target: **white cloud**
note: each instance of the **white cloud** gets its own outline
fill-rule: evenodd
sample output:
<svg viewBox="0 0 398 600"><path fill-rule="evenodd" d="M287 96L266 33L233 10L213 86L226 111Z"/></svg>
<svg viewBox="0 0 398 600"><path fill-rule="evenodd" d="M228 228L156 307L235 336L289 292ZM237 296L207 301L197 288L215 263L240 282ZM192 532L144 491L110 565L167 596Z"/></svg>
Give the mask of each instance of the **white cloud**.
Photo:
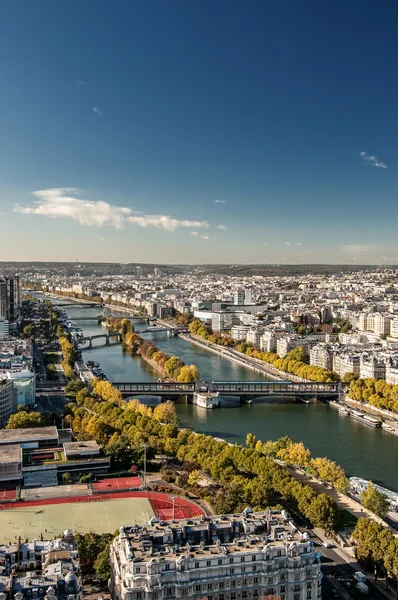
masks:
<svg viewBox="0 0 398 600"><path fill-rule="evenodd" d="M96 106L93 106L93 112L97 114L98 115L103 115L103 112L99 110Z"/></svg>
<svg viewBox="0 0 398 600"><path fill-rule="evenodd" d="M284 243L286 244L284 245L290 246L291 244L292 243L288 241Z"/></svg>
<svg viewBox="0 0 398 600"><path fill-rule="evenodd" d="M200 238L204 240L208 240L209 239L209 235L207 234L203 234L199 236Z"/></svg>
<svg viewBox="0 0 398 600"><path fill-rule="evenodd" d="M225 200L217 199L213 201L214 203L219 204L227 203L227 201Z"/></svg>
<svg viewBox="0 0 398 600"><path fill-rule="evenodd" d="M105 241L103 237L101 237L99 238L101 242L104 242Z"/></svg>
<svg viewBox="0 0 398 600"><path fill-rule="evenodd" d="M221 224L216 227L220 230L227 230L228 228L224 225Z"/></svg>
<svg viewBox="0 0 398 600"><path fill-rule="evenodd" d="M169 216L163 215L137 215L133 216L129 216L126 220L130 223L137 224L142 227L152 226L161 229L172 232L174 232L176 228L208 227L209 226L207 222L184 220L178 220Z"/></svg>
<svg viewBox="0 0 398 600"><path fill-rule="evenodd" d="M197 231L192 231L191 234L193 236L198 236L199 235Z"/></svg>
<svg viewBox="0 0 398 600"><path fill-rule="evenodd" d="M86 82L81 80L77 80L74 82L78 85L86 85Z"/></svg>
<svg viewBox="0 0 398 600"><path fill-rule="evenodd" d="M302 246L303 244L301 242L297 242L296 246Z"/></svg>
<svg viewBox="0 0 398 600"><path fill-rule="evenodd" d="M0 212L0 216L5 216L3 217L7 216L7 213L6 212Z"/></svg>
<svg viewBox="0 0 398 600"><path fill-rule="evenodd" d="M264 242L264 246L268 246L268 245L267 241L265 244Z"/></svg>
<svg viewBox="0 0 398 600"><path fill-rule="evenodd" d="M53 188L33 192L34 196L39 199L35 202L35 206L25 207L18 205L13 210L18 213L40 215L55 218L70 218L84 225L95 227L111 226L117 229L123 228L126 223L138 224L141 228L151 226L168 231L173 232L178 228L205 228L210 227L206 221L179 220L166 215L146 215L139 213L134 213L130 208L113 205L103 201L92 201L75 198L79 190L75 188Z"/></svg>
<svg viewBox="0 0 398 600"><path fill-rule="evenodd" d="M364 253L373 251L377 248L376 247L371 245L351 244L346 244L348 245L342 245L340 248L342 252L349 253Z"/></svg>
<svg viewBox="0 0 398 600"><path fill-rule="evenodd" d="M376 156L372 156L361 150L360 155L360 156L363 160L367 162L372 166L385 169L386 167L387 169L387 165L382 162L378 160Z"/></svg>

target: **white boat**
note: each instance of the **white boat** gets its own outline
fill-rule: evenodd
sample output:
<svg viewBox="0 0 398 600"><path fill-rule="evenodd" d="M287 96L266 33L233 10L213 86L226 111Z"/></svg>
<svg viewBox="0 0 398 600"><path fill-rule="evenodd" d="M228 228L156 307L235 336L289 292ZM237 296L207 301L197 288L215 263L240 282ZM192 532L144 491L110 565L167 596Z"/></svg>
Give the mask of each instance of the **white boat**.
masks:
<svg viewBox="0 0 398 600"><path fill-rule="evenodd" d="M339 406L338 409L339 413L346 415L349 414L349 410L346 408L342 406Z"/></svg>
<svg viewBox="0 0 398 600"><path fill-rule="evenodd" d="M355 419L360 421L370 426L375 427L379 427L381 426L381 422L378 418L372 417L372 416L357 410L351 408L350 412L350 416Z"/></svg>
<svg viewBox="0 0 398 600"><path fill-rule="evenodd" d="M219 392L194 392L193 399L193 403L204 408L208 409L212 409L220 406Z"/></svg>
<svg viewBox="0 0 398 600"><path fill-rule="evenodd" d="M379 427L381 426L381 422L379 419L369 415L365 414L363 417L363 421L365 422L369 425L373 427Z"/></svg>

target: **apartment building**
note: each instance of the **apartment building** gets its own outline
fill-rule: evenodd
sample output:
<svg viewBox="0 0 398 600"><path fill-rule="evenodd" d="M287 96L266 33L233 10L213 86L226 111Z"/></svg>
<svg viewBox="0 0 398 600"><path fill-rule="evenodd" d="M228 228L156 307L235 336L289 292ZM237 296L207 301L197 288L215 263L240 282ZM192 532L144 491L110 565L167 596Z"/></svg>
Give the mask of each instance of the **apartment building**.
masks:
<svg viewBox="0 0 398 600"><path fill-rule="evenodd" d="M310 350L310 363L311 365L323 368L327 370L332 370L333 366L333 350L326 344L315 344Z"/></svg>
<svg viewBox="0 0 398 600"><path fill-rule="evenodd" d="M17 600L23 600L27 598L47 600L83 600L83 590L77 545L71 531L67 530L61 538L50 541L35 540L31 542L22 542L21 538L8 544L0 545L0 598L13 598Z"/></svg>
<svg viewBox="0 0 398 600"><path fill-rule="evenodd" d="M380 379L385 379L386 375L386 362L383 358L373 355L375 354L362 353L360 360L360 378L362 379L369 378Z"/></svg>
<svg viewBox="0 0 398 600"><path fill-rule="evenodd" d="M313 600L321 598L321 575L319 558L306 534L302 536L291 521L279 512L269 512L254 513L248 508L240 515L225 515L210 517L203 517L199 520L183 520L166 523L153 518L146 526L121 527L119 536L115 538L111 546L111 592L115 600L201 599L205 597L212 600L251 600L273 594L282 600Z"/></svg>
<svg viewBox="0 0 398 600"><path fill-rule="evenodd" d="M4 379L0 379L0 425L3 426L6 424L9 418L17 409L17 405L16 396L14 392L13 380Z"/></svg>
<svg viewBox="0 0 398 600"><path fill-rule="evenodd" d="M338 374L342 378L347 373L353 373L359 376L360 372L360 352L356 353L349 351L347 352L340 352L336 353L333 357L333 364L332 368L334 372Z"/></svg>

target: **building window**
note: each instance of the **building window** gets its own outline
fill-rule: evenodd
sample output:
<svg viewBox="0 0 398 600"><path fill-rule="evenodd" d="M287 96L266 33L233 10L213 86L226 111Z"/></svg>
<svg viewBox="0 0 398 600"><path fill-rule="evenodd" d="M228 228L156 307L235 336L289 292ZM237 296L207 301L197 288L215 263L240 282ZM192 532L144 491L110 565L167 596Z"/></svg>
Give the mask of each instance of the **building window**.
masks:
<svg viewBox="0 0 398 600"><path fill-rule="evenodd" d="M170 569L170 564L168 563L166 563L165 568L166 571L169 571Z"/></svg>
<svg viewBox="0 0 398 600"><path fill-rule="evenodd" d="M235 587L236 586L236 582L237 581L233 580L231 582L231 587Z"/></svg>
<svg viewBox="0 0 398 600"><path fill-rule="evenodd" d="M209 560L207 560L206 563L207 566L211 566L211 561Z"/></svg>
<svg viewBox="0 0 398 600"><path fill-rule="evenodd" d="M231 575L234 574L234 569L232 566L229 570L229 572Z"/></svg>
<svg viewBox="0 0 398 600"><path fill-rule="evenodd" d="M285 585L282 585L280 588L280 592L283 593L285 593L286 589Z"/></svg>
<svg viewBox="0 0 398 600"><path fill-rule="evenodd" d="M220 582L219 584L219 588L222 589L224 588L224 582Z"/></svg>
<svg viewBox="0 0 398 600"><path fill-rule="evenodd" d="M222 565L222 561L223 563L222 559L218 559L218 565Z"/></svg>
<svg viewBox="0 0 398 600"><path fill-rule="evenodd" d="M245 558L243 555L241 558L241 563L245 562Z"/></svg>
<svg viewBox="0 0 398 600"><path fill-rule="evenodd" d="M311 589L312 587L312 583L311 582L307 582L307 589Z"/></svg>
<svg viewBox="0 0 398 600"><path fill-rule="evenodd" d="M243 590L242 593L242 598L247 598L247 591Z"/></svg>
<svg viewBox="0 0 398 600"><path fill-rule="evenodd" d="M231 594L231 600L236 600L236 594L237 593L233 592Z"/></svg>
<svg viewBox="0 0 398 600"><path fill-rule="evenodd" d="M258 579L258 577L254 577L253 582L255 583L253 584L258 584L259 577Z"/></svg>
<svg viewBox="0 0 398 600"><path fill-rule="evenodd" d="M207 586L208 591L209 590L212 590L213 588L213 584L211 583L210 582Z"/></svg>
<svg viewBox="0 0 398 600"><path fill-rule="evenodd" d="M242 573L245 573L246 569L247 568L243 567L241 569Z"/></svg>
<svg viewBox="0 0 398 600"><path fill-rule="evenodd" d="M252 571L255 572L256 572L256 566L255 564L252 568Z"/></svg>
<svg viewBox="0 0 398 600"><path fill-rule="evenodd" d="M169 596L173 595L173 588L166 588L166 595L170 595Z"/></svg>
<svg viewBox="0 0 398 600"><path fill-rule="evenodd" d="M234 563L232 556L229 560L229 563L232 564L233 564L233 561Z"/></svg>
<svg viewBox="0 0 398 600"><path fill-rule="evenodd" d="M136 569L136 573L140 573L140 567L137 567Z"/></svg>
<svg viewBox="0 0 398 600"><path fill-rule="evenodd" d="M282 554L281 550L278 550L277 553L277 557L281 557L282 555Z"/></svg>
<svg viewBox="0 0 398 600"><path fill-rule="evenodd" d="M312 592L310 591L308 591L307 594L307 600L311 600L312 596Z"/></svg>
<svg viewBox="0 0 398 600"><path fill-rule="evenodd" d="M300 595L299 593L295 593L294 596L293 600L300 600Z"/></svg>
<svg viewBox="0 0 398 600"><path fill-rule="evenodd" d="M198 569L199 567L199 562L195 562L195 569Z"/></svg>
<svg viewBox="0 0 398 600"><path fill-rule="evenodd" d="M202 591L201 590L201 585L196 585L195 587L195 591L198 592Z"/></svg>
<svg viewBox="0 0 398 600"><path fill-rule="evenodd" d="M256 555L252 555L252 561L256 561Z"/></svg>

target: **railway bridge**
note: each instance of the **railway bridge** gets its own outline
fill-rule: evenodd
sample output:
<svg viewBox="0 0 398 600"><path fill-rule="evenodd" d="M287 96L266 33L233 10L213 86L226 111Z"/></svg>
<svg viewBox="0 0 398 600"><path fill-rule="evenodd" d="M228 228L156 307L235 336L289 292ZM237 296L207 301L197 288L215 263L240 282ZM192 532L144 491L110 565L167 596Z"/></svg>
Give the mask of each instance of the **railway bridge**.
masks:
<svg viewBox="0 0 398 600"><path fill-rule="evenodd" d="M335 383L298 382L274 380L270 381L218 381L208 382L202 381L194 383L162 382L111 382L124 396L138 395L142 396L149 395L171 398L182 396L192 397L195 392L217 392L221 395L238 397L245 400L270 396L283 396L306 400L317 398L322 399L327 399L339 396L341 389L341 384Z"/></svg>

